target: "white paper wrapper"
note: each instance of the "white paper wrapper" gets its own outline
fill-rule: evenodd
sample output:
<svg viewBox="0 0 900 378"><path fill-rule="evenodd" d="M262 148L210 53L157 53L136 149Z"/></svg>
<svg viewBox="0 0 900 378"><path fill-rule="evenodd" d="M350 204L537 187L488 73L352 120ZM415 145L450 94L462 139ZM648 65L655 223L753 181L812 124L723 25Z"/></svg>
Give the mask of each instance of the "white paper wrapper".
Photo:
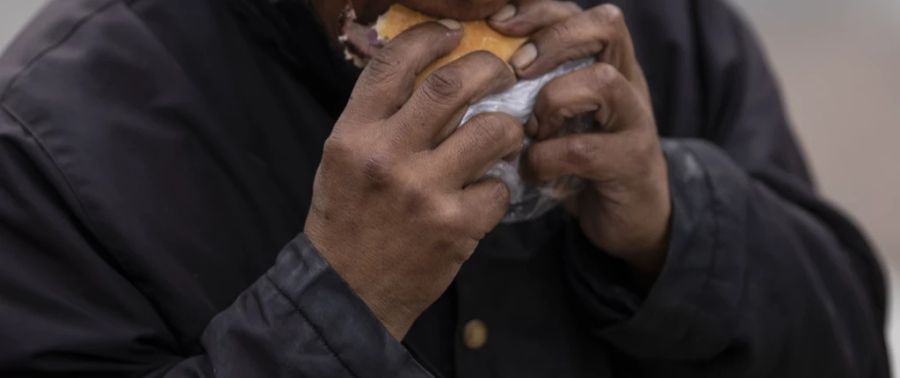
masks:
<svg viewBox="0 0 900 378"><path fill-rule="evenodd" d="M526 184L520 174L521 155L510 161L500 161L487 172L486 176L500 179L510 188L511 202L509 210L504 219L503 223L514 223L537 218L556 206L567 197L579 191L583 184L578 178L565 178L537 186ZM492 112L501 112L514 116L525 124L532 115L537 95L547 83L562 75L594 64L595 60L591 58L569 62L560 66L555 70L539 78L521 81L509 90L503 93L487 97L469 108L463 118L461 126L478 114ZM579 117L569 121L563 131L567 133L584 132L592 127L592 118ZM530 142L526 139L524 151Z"/></svg>

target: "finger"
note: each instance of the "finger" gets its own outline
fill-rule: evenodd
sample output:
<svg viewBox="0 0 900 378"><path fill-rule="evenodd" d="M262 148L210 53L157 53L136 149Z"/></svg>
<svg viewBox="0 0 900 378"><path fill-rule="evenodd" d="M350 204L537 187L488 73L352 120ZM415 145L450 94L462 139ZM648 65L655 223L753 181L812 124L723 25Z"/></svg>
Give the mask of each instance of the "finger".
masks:
<svg viewBox="0 0 900 378"><path fill-rule="evenodd" d="M451 180L450 185L454 187L461 187L478 179L493 165L508 155L521 149L523 145L524 131L522 124L514 117L501 113L485 113L476 116L451 135L448 139L434 150L434 172Z"/></svg>
<svg viewBox="0 0 900 378"><path fill-rule="evenodd" d="M451 119L439 132L433 143L432 149L436 148L454 133L459 128L462 121L464 119L468 109L466 108L460 108L457 112Z"/></svg>
<svg viewBox="0 0 900 378"><path fill-rule="evenodd" d="M552 1L533 1L517 5L508 4L489 19L490 25L497 31L509 36L524 37L530 36L539 30L560 22L582 12L581 7L574 2L564 1Z"/></svg>
<svg viewBox="0 0 900 378"><path fill-rule="evenodd" d="M535 77L549 72L567 61L599 55L601 61L611 64L622 71L629 79L635 73L637 64L630 35L621 10L615 6L607 4L598 6L543 29L535 34L531 41L514 54L511 61L520 76L526 78Z"/></svg>
<svg viewBox="0 0 900 378"><path fill-rule="evenodd" d="M460 26L451 22L429 22L415 27L399 35L392 40L371 59L358 80L345 113L361 120L377 120L384 119L392 115L406 102L413 90L416 76L434 61L450 52L458 45L462 35Z"/></svg>
<svg viewBox="0 0 900 378"><path fill-rule="evenodd" d="M459 112L470 104L485 96L507 89L515 84L515 75L506 64L494 55L484 51L478 51L469 54L439 69L429 76L393 118L399 126L395 132L396 139L417 148L429 149L434 146L443 129Z"/></svg>
<svg viewBox="0 0 900 378"><path fill-rule="evenodd" d="M526 135L532 138L536 138L539 130L539 125L536 117L532 114L529 118L525 125L525 129Z"/></svg>
<svg viewBox="0 0 900 378"><path fill-rule="evenodd" d="M510 192L508 186L498 179L487 179L468 186L459 194L463 213L468 215L468 225L472 228L473 238L479 240L496 227L506 214L510 203Z"/></svg>
<svg viewBox="0 0 900 378"><path fill-rule="evenodd" d="M564 177L575 176L600 181L613 177L616 170L616 164L624 164L616 157L623 156L621 142L624 137L618 134L609 134L589 133L587 134L574 134L537 143L530 146L525 155L526 171L529 177L540 182L553 180Z"/></svg>
<svg viewBox="0 0 900 378"><path fill-rule="evenodd" d="M651 112L643 98L623 75L614 67L605 63L598 63L587 68L575 71L559 77L547 84L539 93L536 100L534 113L538 127L536 136L539 141L558 135L567 120L588 112L594 112L595 120L604 131L615 132L630 128L642 127L653 122L642 122Z"/></svg>

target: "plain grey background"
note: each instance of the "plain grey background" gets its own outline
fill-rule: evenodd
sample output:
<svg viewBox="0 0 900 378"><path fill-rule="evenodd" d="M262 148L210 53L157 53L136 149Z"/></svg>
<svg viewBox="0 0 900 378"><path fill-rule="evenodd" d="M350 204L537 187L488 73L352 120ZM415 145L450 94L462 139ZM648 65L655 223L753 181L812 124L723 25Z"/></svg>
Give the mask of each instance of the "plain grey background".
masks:
<svg viewBox="0 0 900 378"><path fill-rule="evenodd" d="M766 45L772 62L781 79L795 125L812 164L822 191L860 221L876 243L887 266L900 268L900 155L897 147L900 142L900 0L734 0L755 25ZM8 42L46 0L0 0L0 49ZM900 286L892 274L892 315L890 338L895 345L900 339L899 317L896 305ZM894 351L894 361L900 361L900 351Z"/></svg>

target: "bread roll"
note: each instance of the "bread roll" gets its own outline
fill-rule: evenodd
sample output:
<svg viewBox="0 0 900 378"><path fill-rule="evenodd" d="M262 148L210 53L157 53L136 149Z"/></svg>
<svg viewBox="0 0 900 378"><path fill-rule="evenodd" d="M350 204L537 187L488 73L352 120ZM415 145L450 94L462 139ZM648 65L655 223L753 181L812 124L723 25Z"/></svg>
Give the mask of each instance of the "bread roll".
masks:
<svg viewBox="0 0 900 378"><path fill-rule="evenodd" d="M490 52L507 63L514 53L526 42L528 38L516 38L503 35L491 28L485 20L463 22L463 37L459 46L449 54L435 62L419 74L417 78L417 84L421 82L437 69L458 59L472 52L482 50ZM419 24L436 19L396 3L384 14L378 20L374 28L381 40L388 41L405 31Z"/></svg>

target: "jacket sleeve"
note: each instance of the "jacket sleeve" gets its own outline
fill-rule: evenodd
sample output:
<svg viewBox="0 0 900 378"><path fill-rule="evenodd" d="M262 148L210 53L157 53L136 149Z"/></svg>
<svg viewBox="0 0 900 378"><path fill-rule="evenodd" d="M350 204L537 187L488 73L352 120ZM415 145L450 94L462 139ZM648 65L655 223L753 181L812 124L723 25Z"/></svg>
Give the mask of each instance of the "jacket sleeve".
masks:
<svg viewBox="0 0 900 378"><path fill-rule="evenodd" d="M569 281L589 317L590 331L622 351L633 376L656 377L889 377L884 337L885 291L882 273L870 245L850 221L820 198L813 187L781 105L778 90L756 41L736 15L718 1L695 1L696 11L709 102L705 135L694 139L669 139L662 142L668 160L673 206L670 244L665 268L652 288L645 293L629 283L624 264L594 249L574 225L570 226Z"/></svg>
<svg viewBox="0 0 900 378"><path fill-rule="evenodd" d="M283 248L274 266L241 294L233 304L212 319L202 335L202 347L190 352L179 348L151 302L137 289L111 254L106 253L83 220L85 216L65 177L27 129L0 107L0 352L0 376L141 376L168 377L423 377L430 376L387 332L366 306L325 262L302 234Z"/></svg>

